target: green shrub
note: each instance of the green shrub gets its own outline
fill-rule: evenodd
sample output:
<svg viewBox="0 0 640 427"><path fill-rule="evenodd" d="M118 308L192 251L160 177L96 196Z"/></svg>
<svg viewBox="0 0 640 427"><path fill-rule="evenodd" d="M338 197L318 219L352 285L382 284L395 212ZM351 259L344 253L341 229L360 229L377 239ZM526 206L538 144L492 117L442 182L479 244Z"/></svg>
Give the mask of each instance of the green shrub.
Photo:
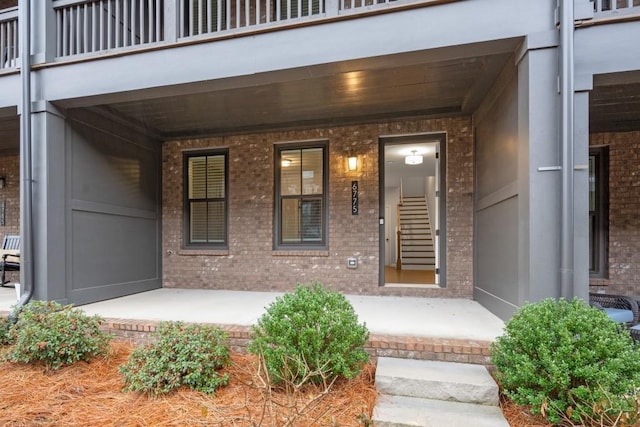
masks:
<svg viewBox="0 0 640 427"><path fill-rule="evenodd" d="M9 344L10 343L9 330L10 325L7 317L0 317L0 346Z"/></svg>
<svg viewBox="0 0 640 427"><path fill-rule="evenodd" d="M369 332L364 324L358 324L357 316L348 300L340 293L323 289L320 284L312 284L308 286L299 285L294 292L278 298L268 307L266 312L254 327L254 337L248 347L249 351L263 357L272 382L277 383L300 384L306 382L320 383L330 381L340 376L347 378L351 378L358 374L368 360L368 356L363 347L369 336Z"/></svg>
<svg viewBox="0 0 640 427"><path fill-rule="evenodd" d="M43 362L48 369L57 369L64 365L69 365L81 360L89 361L94 356L106 354L111 336L99 329L103 319L97 316L86 316L82 310L77 309L54 302L33 301L21 308L17 323L9 329L9 338L13 345L6 355L7 360L14 362L25 363Z"/></svg>
<svg viewBox="0 0 640 427"><path fill-rule="evenodd" d="M497 369L496 376L505 394L519 404L530 405L533 412L545 414L550 422L558 422L561 418L576 421L595 416L594 412L605 403L609 411L630 412L629 397L634 394L634 385L640 384L640 353L635 349L630 335L604 313L577 299L572 301L548 299L536 304L528 304L522 307L506 325L505 334L497 339L492 348L492 360Z"/></svg>
<svg viewBox="0 0 640 427"><path fill-rule="evenodd" d="M226 345L226 334L216 327L204 325L186 325L181 322L163 322L156 329L154 342L134 350L126 364L119 368L126 384L125 391L134 391L157 395L167 393L183 385L197 391L212 393L219 387L228 384L228 375L219 375L217 370L229 365L229 351Z"/></svg>

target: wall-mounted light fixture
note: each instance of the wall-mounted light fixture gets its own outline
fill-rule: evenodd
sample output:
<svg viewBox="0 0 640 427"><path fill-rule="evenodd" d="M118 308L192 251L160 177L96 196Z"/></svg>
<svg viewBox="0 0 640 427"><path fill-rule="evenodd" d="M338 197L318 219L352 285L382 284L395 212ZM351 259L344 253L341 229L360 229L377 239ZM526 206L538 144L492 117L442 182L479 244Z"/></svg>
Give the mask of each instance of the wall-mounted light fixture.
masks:
<svg viewBox="0 0 640 427"><path fill-rule="evenodd" d="M289 159L282 159L281 162L281 166L284 167L289 167L291 165L292 161Z"/></svg>
<svg viewBox="0 0 640 427"><path fill-rule="evenodd" d="M357 169L357 157L355 156L352 156L348 157L348 170L351 171L356 171Z"/></svg>
<svg viewBox="0 0 640 427"><path fill-rule="evenodd" d="M419 155L416 154L418 150L412 150L411 152L412 154L405 157L405 164L410 165L418 165L423 163L423 156Z"/></svg>
<svg viewBox="0 0 640 427"><path fill-rule="evenodd" d="M0 189L4 189L6 185L6 177L2 176L0 176Z"/></svg>

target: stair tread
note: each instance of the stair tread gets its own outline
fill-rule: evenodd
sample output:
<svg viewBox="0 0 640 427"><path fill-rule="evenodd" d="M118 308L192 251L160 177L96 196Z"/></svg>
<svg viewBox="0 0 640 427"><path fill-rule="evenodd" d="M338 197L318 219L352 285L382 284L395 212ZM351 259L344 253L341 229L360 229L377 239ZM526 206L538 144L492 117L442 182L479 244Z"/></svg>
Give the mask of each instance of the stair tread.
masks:
<svg viewBox="0 0 640 427"><path fill-rule="evenodd" d="M497 406L492 406L409 397L399 396L391 396L383 394L379 398L373 412L374 425L378 427L404 426L411 427L438 427L442 426L453 427L466 427L472 425L476 427L510 427L501 411Z"/></svg>
<svg viewBox="0 0 640 427"><path fill-rule="evenodd" d="M498 405L499 401L498 392L498 386L484 366L480 365L450 362L381 357L378 359L375 380L376 386L380 392L390 394L431 399L452 400L468 403L477 403L489 405Z"/></svg>

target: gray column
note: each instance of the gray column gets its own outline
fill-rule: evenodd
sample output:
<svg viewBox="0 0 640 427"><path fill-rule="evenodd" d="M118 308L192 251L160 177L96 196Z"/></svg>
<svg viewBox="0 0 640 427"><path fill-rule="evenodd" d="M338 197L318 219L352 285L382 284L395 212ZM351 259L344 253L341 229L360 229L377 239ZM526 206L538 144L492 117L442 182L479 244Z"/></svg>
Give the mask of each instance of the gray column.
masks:
<svg viewBox="0 0 640 427"><path fill-rule="evenodd" d="M518 209L519 213L518 236L518 285L520 293L520 303L527 301L536 301L548 297L558 297L560 293L560 245L561 191L560 148L558 76L558 49L553 47L526 51L523 55L518 67L518 136L519 142L518 165Z"/></svg>
<svg viewBox="0 0 640 427"><path fill-rule="evenodd" d="M52 105L43 101L35 103L32 115L33 149L33 223L34 247L34 300L54 300L66 302L66 270L67 266L66 223L66 203L67 199L66 182L67 164L65 144L65 120L61 113Z"/></svg>
<svg viewBox="0 0 640 427"><path fill-rule="evenodd" d="M589 92L582 90L576 86L574 113L575 120L574 135L574 162L575 166L574 175L574 284L573 288L574 296L588 300L589 280L589 211L588 178L589 132Z"/></svg>

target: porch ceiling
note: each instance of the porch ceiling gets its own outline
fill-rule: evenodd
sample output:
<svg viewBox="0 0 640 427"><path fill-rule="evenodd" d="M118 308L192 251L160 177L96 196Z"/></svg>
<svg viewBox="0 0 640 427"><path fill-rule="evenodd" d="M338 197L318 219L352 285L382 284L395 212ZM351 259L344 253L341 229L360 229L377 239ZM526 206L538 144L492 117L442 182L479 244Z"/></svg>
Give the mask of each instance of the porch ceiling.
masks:
<svg viewBox="0 0 640 427"><path fill-rule="evenodd" d="M420 63L403 63L402 58L398 58L398 65L389 66L390 58L383 58L384 67L374 66L368 68L363 62L335 64L335 72L317 75L311 66L305 73L307 78L280 81L214 90L204 88L201 92L108 104L103 107L118 116L138 123L164 139L296 127L357 122L400 117L472 114L511 57L511 52Z"/></svg>
<svg viewBox="0 0 640 427"><path fill-rule="evenodd" d="M19 148L19 129L20 127L19 116L15 115L7 117L2 117L0 114L0 152L3 153L18 152Z"/></svg>
<svg viewBox="0 0 640 427"><path fill-rule="evenodd" d="M611 79L594 79L594 88L590 95L590 132L620 132L636 130L640 130L640 81L636 82L626 82L621 78L617 78L617 83L611 84Z"/></svg>

